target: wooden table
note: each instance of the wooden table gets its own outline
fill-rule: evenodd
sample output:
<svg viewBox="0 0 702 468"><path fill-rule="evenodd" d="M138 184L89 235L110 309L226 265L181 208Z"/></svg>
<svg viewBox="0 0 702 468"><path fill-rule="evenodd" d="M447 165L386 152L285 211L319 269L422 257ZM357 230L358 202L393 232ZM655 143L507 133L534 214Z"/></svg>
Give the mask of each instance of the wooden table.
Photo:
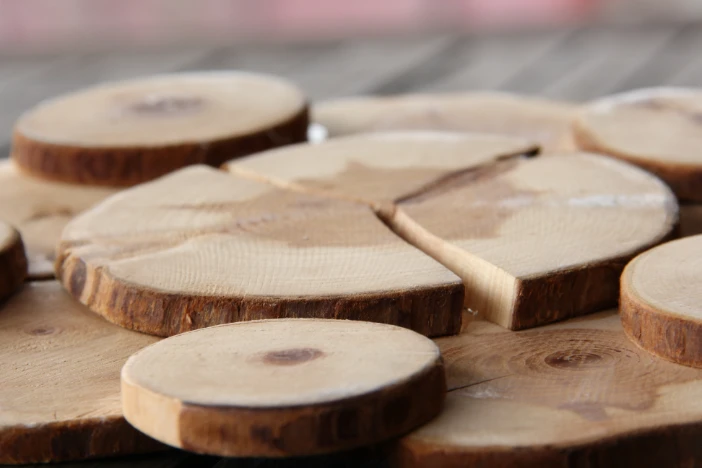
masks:
<svg viewBox="0 0 702 468"><path fill-rule="evenodd" d="M299 84L312 100L357 94L391 94L420 91L499 90L532 94L561 99L584 100L633 88L659 85L702 86L702 25L595 26L572 29L520 32L467 36L429 34L407 37L361 39L326 43L281 45L252 45L221 48L198 46L182 49L69 54L58 56L0 57L0 157L7 157L13 122L25 109L45 98L107 80L124 79L148 74L203 69L244 69L282 75ZM162 454L58 465L67 468L250 468L308 466L386 466L375 452L300 460L224 460L172 451Z"/></svg>

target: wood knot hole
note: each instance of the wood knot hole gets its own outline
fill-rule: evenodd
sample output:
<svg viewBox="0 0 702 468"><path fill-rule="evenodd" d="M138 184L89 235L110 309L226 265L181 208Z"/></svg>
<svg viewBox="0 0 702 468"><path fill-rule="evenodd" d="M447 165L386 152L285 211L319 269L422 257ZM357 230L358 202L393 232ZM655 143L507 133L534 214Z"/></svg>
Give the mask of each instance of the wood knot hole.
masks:
<svg viewBox="0 0 702 468"><path fill-rule="evenodd" d="M294 348L268 352L263 357L263 361L268 364L283 366L288 366L295 365L314 360L323 356L324 352L315 348Z"/></svg>
<svg viewBox="0 0 702 468"><path fill-rule="evenodd" d="M29 335L40 336L52 334L56 331L56 329L52 327L38 327L28 331Z"/></svg>

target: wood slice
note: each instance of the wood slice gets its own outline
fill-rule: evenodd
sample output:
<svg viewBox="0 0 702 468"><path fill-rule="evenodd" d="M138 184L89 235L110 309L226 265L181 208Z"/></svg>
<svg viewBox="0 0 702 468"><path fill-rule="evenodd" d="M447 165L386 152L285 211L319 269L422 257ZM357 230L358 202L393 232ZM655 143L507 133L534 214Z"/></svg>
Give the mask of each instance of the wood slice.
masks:
<svg viewBox="0 0 702 468"><path fill-rule="evenodd" d="M24 281L27 274L27 260L22 240L19 233L11 226L1 221L0 222L0 301L4 300L20 287Z"/></svg>
<svg viewBox="0 0 702 468"><path fill-rule="evenodd" d="M340 99L321 103L314 106L312 112L312 120L326 128L328 135L332 137L357 133L394 130L435 130L502 134L522 137L539 142L545 151L575 149L569 129L577 108L574 104L512 94L478 92L480 93L423 94L383 97L360 97Z"/></svg>
<svg viewBox="0 0 702 468"><path fill-rule="evenodd" d="M702 142L702 91L682 88L654 88L633 91L604 98L588 105L573 125L577 145L586 150L607 154L636 164L656 174L669 184L680 200L702 201L702 156L698 153Z"/></svg>
<svg viewBox="0 0 702 468"><path fill-rule="evenodd" d="M76 298L115 324L163 337L216 324L256 319L292 317L356 319L400 325L430 336L458 333L464 292L459 278L426 255L396 237L365 205L282 190L267 184L244 179L203 166L195 166L117 194L72 220L64 229L57 262L59 279Z"/></svg>
<svg viewBox="0 0 702 468"><path fill-rule="evenodd" d="M15 226L21 234L27 253L29 268L28 278L32 280L54 278L55 249L65 224L74 216L101 200L116 192L116 188L90 187L45 181L21 174L11 161L0 161L0 218Z"/></svg>
<svg viewBox="0 0 702 468"><path fill-rule="evenodd" d="M81 184L127 186L149 180L187 165L201 163L218 166L228 159L287 144L306 140L308 120L305 99L301 92L290 83L270 76L237 72L201 72L164 75L106 84L45 101L21 116L14 130L11 156L24 171L43 178Z"/></svg>
<svg viewBox="0 0 702 468"><path fill-rule="evenodd" d="M162 445L137 432L122 417L120 401L119 371L129 356L138 350L158 340L153 337L125 330L104 321L71 298L56 281L28 283L0 309L0 374L2 380L0 395L0 463L51 462L134 453L163 449Z"/></svg>
<svg viewBox="0 0 702 468"><path fill-rule="evenodd" d="M403 434L433 418L441 409L446 390L442 361L437 347L431 340L405 329L388 325L354 321L289 319L259 321L218 326L172 337L138 352L128 360L122 371L122 394L124 414L128 421L143 432L167 444L195 452L227 456L296 456L332 452L375 443Z"/></svg>
<svg viewBox="0 0 702 468"><path fill-rule="evenodd" d="M702 456L699 440L702 436L702 371L673 364L648 354L627 339L615 310L538 329L513 333L482 320L473 321L461 335L437 340L445 360L449 391L443 412L438 418L401 440L398 447L397 466L405 468L433 467L454 468L470 466L491 467L619 467L626 466L671 467L693 466Z"/></svg>
<svg viewBox="0 0 702 468"><path fill-rule="evenodd" d="M628 264L621 278L621 310L623 326L627 333L634 341L645 349L659 356L678 363L702 368L702 306L697 294L701 284L702 265L698 264L702 251L702 236L694 236L661 245L638 256Z"/></svg>

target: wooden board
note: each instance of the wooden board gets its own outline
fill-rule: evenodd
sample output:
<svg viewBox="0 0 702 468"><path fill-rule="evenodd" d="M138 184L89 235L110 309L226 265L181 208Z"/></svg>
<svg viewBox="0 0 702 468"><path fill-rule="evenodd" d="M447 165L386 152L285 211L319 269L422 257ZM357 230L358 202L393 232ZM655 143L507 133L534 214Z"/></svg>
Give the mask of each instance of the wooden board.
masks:
<svg viewBox="0 0 702 468"><path fill-rule="evenodd" d="M217 166L229 159L286 144L305 141L308 121L305 99L301 92L285 80L265 75L237 72L203 72L163 75L106 84L45 101L22 115L15 126L11 156L23 170L37 176L53 180L83 184L121 186L134 185L190 164L204 163Z"/></svg>
<svg viewBox="0 0 702 468"><path fill-rule="evenodd" d="M575 136L578 146L586 150L607 154L632 162L656 174L668 183L681 200L702 201L702 156L698 153L702 142L702 91L680 88L653 88L633 91L600 99L587 106L576 121L574 128Z"/></svg>
<svg viewBox="0 0 702 468"><path fill-rule="evenodd" d="M25 244L29 265L28 278L32 280L54 278L55 249L64 226L71 218L99 201L116 192L116 189L100 187L89 187L48 181L27 176L20 173L11 161L0 161L0 219L14 225L19 231Z"/></svg>
<svg viewBox="0 0 702 468"><path fill-rule="evenodd" d="M131 354L158 340L153 337L128 331L106 322L75 301L54 281L26 283L21 291L4 304L0 310L0 374L2 382L0 395L0 463L25 463L70 460L143 452L161 449L161 445L137 432L122 417L120 401L119 374L120 368Z"/></svg>
<svg viewBox="0 0 702 468"><path fill-rule="evenodd" d="M27 274L27 260L22 240L19 233L11 226L1 221L0 222L0 301L4 300L20 287L24 281Z"/></svg>
<svg viewBox="0 0 702 468"><path fill-rule="evenodd" d="M473 321L461 335L437 340L445 360L449 390L444 410L438 418L401 440L398 447L398 468L433 467L453 468L471 466L492 467L537 467L592 466L603 467L642 466L659 467L694 466L702 456L699 440L702 435L702 371L673 364L650 355L626 338L615 310L534 330L512 333L482 320Z"/></svg>
<svg viewBox="0 0 702 468"><path fill-rule="evenodd" d="M117 194L71 221L64 230L57 261L58 275L66 288L84 304L114 323L148 333L165 336L217 324L263 318L310 317L366 320L400 325L433 337L459 331L464 289L459 279L437 262L396 237L367 206L284 190L198 165Z"/></svg>
<svg viewBox="0 0 702 468"><path fill-rule="evenodd" d="M516 136L539 142L545 151L562 150L575 148L570 133L570 125L576 111L576 106L569 103L513 94L490 92L476 92L472 93L414 94L384 97L374 96L346 98L317 103L312 109L312 120L326 128L329 137L366 132L397 130L434 130L501 134Z"/></svg>
<svg viewBox="0 0 702 468"><path fill-rule="evenodd" d="M698 262L702 252L702 236L698 235L664 244L641 254L628 264L621 278L621 297L620 301L623 326L629 336L643 348L659 356L681 364L702 367L702 309L698 295L702 274Z"/></svg>
<svg viewBox="0 0 702 468"><path fill-rule="evenodd" d="M258 321L212 327L168 338L133 355L122 369L122 397L124 414L128 421L143 432L167 444L195 452L226 456L297 456L338 451L375 443L403 434L433 418L441 409L446 390L444 371L438 348L431 340L406 329L383 324L342 320L287 319Z"/></svg>

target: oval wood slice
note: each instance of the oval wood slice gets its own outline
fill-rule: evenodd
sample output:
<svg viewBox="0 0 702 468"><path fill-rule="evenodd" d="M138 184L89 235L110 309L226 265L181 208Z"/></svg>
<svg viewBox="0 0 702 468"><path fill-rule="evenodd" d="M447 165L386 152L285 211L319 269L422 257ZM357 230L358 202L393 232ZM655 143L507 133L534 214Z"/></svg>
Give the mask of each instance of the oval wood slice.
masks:
<svg viewBox="0 0 702 468"><path fill-rule="evenodd" d="M20 287L24 281L27 275L27 260L23 243L19 233L12 226L0 221L0 301L4 300Z"/></svg>
<svg viewBox="0 0 702 468"><path fill-rule="evenodd" d="M70 297L56 281L30 282L0 308L0 409L0 463L39 463L118 455L157 450L164 447L133 429L122 417L119 380L120 369L130 355L158 339L126 330L106 322Z"/></svg>
<svg viewBox="0 0 702 468"><path fill-rule="evenodd" d="M395 236L367 206L285 190L202 166L187 168L152 182L119 193L72 220L64 230L59 250L58 274L65 287L82 302L112 322L144 332L164 336L213 325L255 319L294 317L355 319L397 324L430 336L455 333L460 329L463 289L460 279L435 261Z"/></svg>
<svg viewBox="0 0 702 468"><path fill-rule="evenodd" d="M11 161L1 161L0 166L0 218L15 226L21 234L26 250L29 266L28 278L32 280L54 278L55 250L64 226L71 218L99 201L116 192L116 188L90 187L46 181L21 174Z"/></svg>
<svg viewBox="0 0 702 468"><path fill-rule="evenodd" d="M216 166L231 158L291 143L305 141L308 121L305 99L301 92L290 83L270 76L236 72L202 72L166 75L106 84L43 102L20 117L13 131L12 157L24 171L40 177L60 181L83 184L122 186L134 185L190 164L202 163Z"/></svg>
<svg viewBox="0 0 702 468"><path fill-rule="evenodd" d="M634 341L645 349L661 357L682 364L698 367L702 367L702 302L698 296L702 280L702 266L699 262L702 257L702 236L698 235L664 244L641 254L628 264L621 278L621 306L622 322L627 333Z"/></svg>
<svg viewBox="0 0 702 468"><path fill-rule="evenodd" d="M443 412L438 418L401 440L398 447L397 466L405 468L482 466L495 468L520 466L537 468L575 466L619 467L624 466L687 466L700 457L699 441L702 436L702 371L673 364L646 353L627 339L615 310L538 329L512 333L480 319L473 321L461 335L437 340L445 360L449 391Z"/></svg>
<svg viewBox="0 0 702 468"><path fill-rule="evenodd" d="M571 121L575 116L576 106L569 103L503 93L479 93L418 94L388 97L359 97L334 100L318 104L313 107L313 121L323 126L331 137L357 133L394 130L435 130L502 134L516 136L539 142L545 151L573 149L574 145L570 132Z"/></svg>
<svg viewBox="0 0 702 468"><path fill-rule="evenodd" d="M376 443L404 433L428 421L440 411L446 390L444 372L438 348L431 340L406 329L387 325L356 321L287 319L259 321L218 326L172 337L139 352L129 359L122 370L123 410L128 421L143 432L170 445L192 451L225 456L299 456L336 451Z"/></svg>
<svg viewBox="0 0 702 468"><path fill-rule="evenodd" d="M699 152L702 141L702 91L682 88L654 88L637 90L600 99L586 106L574 125L574 131L578 146L586 150L602 153L623 159L638 165L656 174L668 183L681 200L702 201L702 157Z"/></svg>

